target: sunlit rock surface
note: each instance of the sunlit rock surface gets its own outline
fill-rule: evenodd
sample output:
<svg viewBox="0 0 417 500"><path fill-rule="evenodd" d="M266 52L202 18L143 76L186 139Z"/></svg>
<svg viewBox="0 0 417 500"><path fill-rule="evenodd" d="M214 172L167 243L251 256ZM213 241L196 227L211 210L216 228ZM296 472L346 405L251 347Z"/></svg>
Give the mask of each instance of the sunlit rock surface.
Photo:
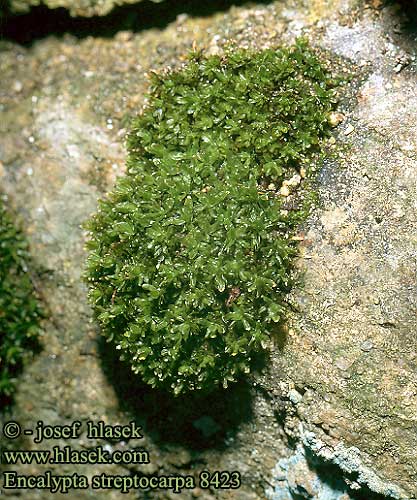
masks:
<svg viewBox="0 0 417 500"><path fill-rule="evenodd" d="M72 16L90 17L93 16L103 16L108 14L113 9L119 6L138 3L138 0L10 0L9 5L10 13L19 14L28 12L31 8L43 5L51 9L62 8L68 9L68 10Z"/></svg>

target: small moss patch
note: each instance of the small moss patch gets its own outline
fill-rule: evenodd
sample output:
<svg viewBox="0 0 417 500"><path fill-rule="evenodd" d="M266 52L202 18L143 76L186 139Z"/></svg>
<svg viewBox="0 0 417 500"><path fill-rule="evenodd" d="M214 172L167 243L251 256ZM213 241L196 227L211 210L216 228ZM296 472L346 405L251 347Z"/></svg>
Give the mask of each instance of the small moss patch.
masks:
<svg viewBox="0 0 417 500"><path fill-rule="evenodd" d="M30 353L37 345L36 341L39 328L39 321L41 317L41 311L34 293L32 282L28 273L29 259L27 243L21 234L13 224L0 199L0 406L10 402L16 387L16 379Z"/></svg>
<svg viewBox="0 0 417 500"><path fill-rule="evenodd" d="M89 296L104 334L146 382L155 387L166 388L177 394L191 390L210 390L233 381L241 374L249 372L253 358L269 338L274 324L282 320L285 310L283 299L291 285L291 265L298 248L292 237L307 211L301 196L287 196L298 189L328 127L328 115L333 106L335 82L318 58L303 40L292 47L255 52L248 50L230 50L222 56L205 57L200 53L193 53L183 69L151 75L151 88L146 108L134 121L128 142L128 170L87 225L90 232L88 265L86 276L90 289Z"/></svg>

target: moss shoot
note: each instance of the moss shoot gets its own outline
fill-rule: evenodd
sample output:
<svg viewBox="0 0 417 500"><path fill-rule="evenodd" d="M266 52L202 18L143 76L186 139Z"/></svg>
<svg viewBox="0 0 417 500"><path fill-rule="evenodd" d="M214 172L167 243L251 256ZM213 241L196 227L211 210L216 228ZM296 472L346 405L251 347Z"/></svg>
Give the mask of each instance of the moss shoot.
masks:
<svg viewBox="0 0 417 500"><path fill-rule="evenodd" d="M28 272L29 258L27 244L22 235L12 223L9 215L3 206L0 199L0 408L11 400L16 387L16 377L21 370L27 357L36 346L36 341L38 333L41 313Z"/></svg>
<svg viewBox="0 0 417 500"><path fill-rule="evenodd" d="M100 201L98 211L87 224L90 233L87 272L90 299L105 336L148 384L177 394L192 390L212 390L221 385L225 387L243 373L249 373L254 356L267 342L275 323L282 321L285 311L284 298L291 285L291 267L298 248L292 237L305 214L305 204L297 194L311 163L311 155L319 150L320 140L328 131L328 116L334 102L334 81L319 59L303 40L292 47L260 51L230 50L223 55L206 57L196 51L182 69L153 75L147 106L134 121L128 141L128 170L105 200Z"/></svg>

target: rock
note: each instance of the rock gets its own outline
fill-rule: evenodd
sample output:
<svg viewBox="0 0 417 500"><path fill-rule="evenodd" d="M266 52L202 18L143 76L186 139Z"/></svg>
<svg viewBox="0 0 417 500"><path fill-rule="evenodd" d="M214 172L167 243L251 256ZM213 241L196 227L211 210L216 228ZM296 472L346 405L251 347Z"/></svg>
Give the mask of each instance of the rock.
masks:
<svg viewBox="0 0 417 500"><path fill-rule="evenodd" d="M349 489L348 485L339 479L335 478L332 481L324 482L320 476L325 477L325 472L316 470L308 461L304 447L302 445L298 445L295 452L289 457L280 460L274 469L273 474L273 487L267 491L267 495L270 500L291 500L298 499L321 500L350 500Z"/></svg>
<svg viewBox="0 0 417 500"><path fill-rule="evenodd" d="M341 123L344 121L345 117L343 113L337 112L331 112L329 116L329 122L331 126L336 127Z"/></svg>
<svg viewBox="0 0 417 500"><path fill-rule="evenodd" d="M204 416L193 422L193 426L197 429L202 433L204 437L210 437L216 433L220 430L220 427L211 416Z"/></svg>
<svg viewBox="0 0 417 500"><path fill-rule="evenodd" d="M297 404L301 402L303 397L299 392L294 389L293 389L289 391L288 396L291 402L295 404Z"/></svg>
<svg viewBox="0 0 417 500"><path fill-rule="evenodd" d="M295 174L294 176L290 178L287 182L287 185L291 187L295 187L300 184L302 176L298 174Z"/></svg>
<svg viewBox="0 0 417 500"><path fill-rule="evenodd" d="M355 129L353 125L352 124L348 124L348 125L344 131L344 135L347 136L351 134Z"/></svg>
<svg viewBox="0 0 417 500"><path fill-rule="evenodd" d="M44 5L51 9L62 8L68 9L72 17L73 16L89 17L96 16L103 16L107 14L115 7L123 5L138 3L138 0L10 0L10 5L9 7L11 12L17 14L28 12L33 7L40 5Z"/></svg>
<svg viewBox="0 0 417 500"><path fill-rule="evenodd" d="M368 352L372 350L374 346L373 342L369 340L365 340L361 345L361 349L365 352Z"/></svg>
<svg viewBox="0 0 417 500"><path fill-rule="evenodd" d="M284 197L288 197L290 194L290 190L288 186L288 184L283 184L280 189L280 195Z"/></svg>

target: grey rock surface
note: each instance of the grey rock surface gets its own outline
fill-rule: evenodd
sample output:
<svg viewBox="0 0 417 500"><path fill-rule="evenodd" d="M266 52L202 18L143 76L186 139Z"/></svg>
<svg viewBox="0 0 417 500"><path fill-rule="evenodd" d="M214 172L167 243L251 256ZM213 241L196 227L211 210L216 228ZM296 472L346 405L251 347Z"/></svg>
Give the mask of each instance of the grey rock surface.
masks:
<svg viewBox="0 0 417 500"><path fill-rule="evenodd" d="M88 17L97 16L103 16L109 14L114 8L119 6L138 3L138 0L56 0L10 0L8 8L9 8L11 13L18 14L27 13L31 8L43 5L51 9L62 8L67 9L72 16Z"/></svg>

